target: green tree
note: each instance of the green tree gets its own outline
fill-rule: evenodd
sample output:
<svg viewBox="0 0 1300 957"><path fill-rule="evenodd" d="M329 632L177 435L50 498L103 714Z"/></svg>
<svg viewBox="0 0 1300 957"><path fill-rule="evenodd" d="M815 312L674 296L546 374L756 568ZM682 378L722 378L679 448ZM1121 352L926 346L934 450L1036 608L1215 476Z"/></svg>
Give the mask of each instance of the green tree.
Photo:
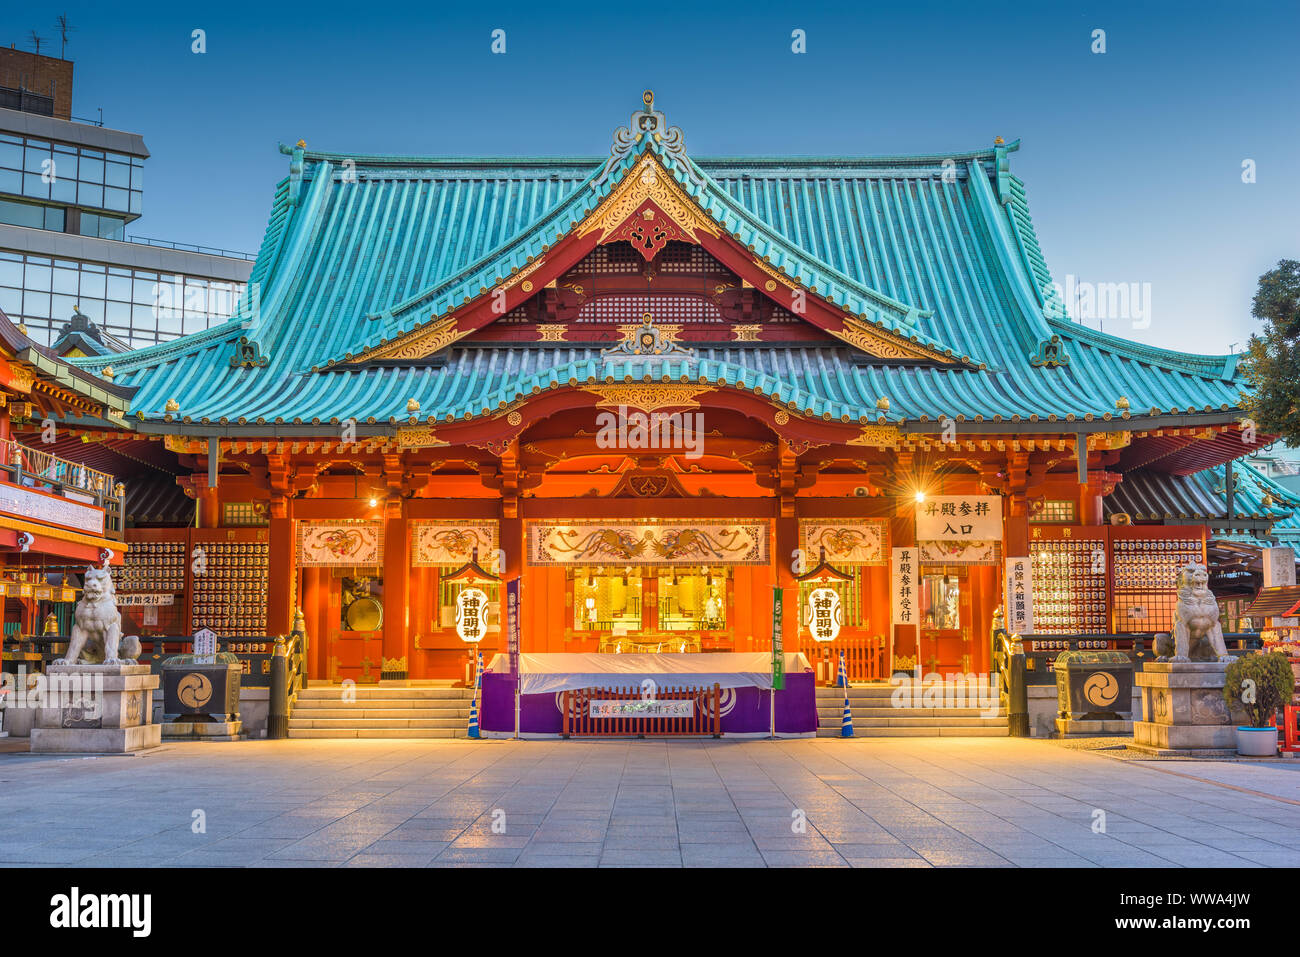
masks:
<svg viewBox="0 0 1300 957"><path fill-rule="evenodd" d="M1300 446L1300 261L1282 259L1275 268L1261 276L1252 307L1252 315L1263 321L1263 332L1251 336L1241 370L1253 391L1243 394L1243 406L1260 432L1280 435L1288 446Z"/></svg>

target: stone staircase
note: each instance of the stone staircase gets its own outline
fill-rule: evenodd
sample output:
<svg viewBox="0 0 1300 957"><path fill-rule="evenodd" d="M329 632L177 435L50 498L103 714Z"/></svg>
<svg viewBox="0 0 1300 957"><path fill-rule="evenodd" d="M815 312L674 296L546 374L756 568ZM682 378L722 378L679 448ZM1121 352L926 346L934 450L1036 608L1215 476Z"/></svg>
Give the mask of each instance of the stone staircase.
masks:
<svg viewBox="0 0 1300 957"><path fill-rule="evenodd" d="M473 689L438 687L400 687L356 685L351 691L355 693L355 701L344 701L342 686L315 683L301 692L290 716L288 736L295 738L466 738Z"/></svg>
<svg viewBox="0 0 1300 957"><path fill-rule="evenodd" d="M1009 735L1005 708L998 707L995 717L987 717L981 707L896 708L892 706L891 699L895 689L886 682L852 686L848 691L855 737L1004 737ZM841 733L844 697L843 689L836 687L819 687L816 692L819 721L817 737L839 737Z"/></svg>

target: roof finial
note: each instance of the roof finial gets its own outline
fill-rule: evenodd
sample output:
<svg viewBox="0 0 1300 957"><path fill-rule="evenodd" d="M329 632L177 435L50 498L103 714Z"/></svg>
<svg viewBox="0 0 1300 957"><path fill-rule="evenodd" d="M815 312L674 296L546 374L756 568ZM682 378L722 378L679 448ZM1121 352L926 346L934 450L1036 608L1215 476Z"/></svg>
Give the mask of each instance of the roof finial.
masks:
<svg viewBox="0 0 1300 957"><path fill-rule="evenodd" d="M703 180L687 158L684 149L684 137L680 127L669 127L664 112L654 109L654 92L648 88L642 94L643 108L633 113L628 127L615 130L609 159L592 182L592 189L597 191L610 179L621 163L641 145L653 143L662 158L673 161L670 165L694 185L703 186Z"/></svg>
<svg viewBox="0 0 1300 957"><path fill-rule="evenodd" d="M1003 137L999 135L1000 136L995 136L994 143L996 145L1003 145L1004 141Z"/></svg>

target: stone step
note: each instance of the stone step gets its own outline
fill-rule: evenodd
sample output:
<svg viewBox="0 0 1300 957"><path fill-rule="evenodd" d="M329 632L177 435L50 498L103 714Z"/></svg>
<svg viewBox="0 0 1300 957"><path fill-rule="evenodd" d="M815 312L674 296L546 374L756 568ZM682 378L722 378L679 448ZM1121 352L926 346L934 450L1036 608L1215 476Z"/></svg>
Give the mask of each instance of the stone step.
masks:
<svg viewBox="0 0 1300 957"><path fill-rule="evenodd" d="M982 708L932 708L898 709L894 708L857 706L850 704L850 710L855 720L860 717L867 718L896 717L900 718L917 717L941 717L945 715L955 717L987 717L1006 718L1005 708L992 709L988 716ZM837 720L842 719L843 709L842 703L835 707L828 707L820 704L817 710L820 718L824 719L833 717Z"/></svg>
<svg viewBox="0 0 1300 957"><path fill-rule="evenodd" d="M928 727L879 727L859 729L855 723L855 738L888 737L1007 737L1007 727L954 727L950 726ZM832 727L823 726L818 729L816 736L820 738L840 737L840 726Z"/></svg>
<svg viewBox="0 0 1300 957"><path fill-rule="evenodd" d="M401 728L397 729L375 728L333 729L308 728L289 728L288 733L289 738L341 739L347 738L364 739L389 738L395 739L410 738L437 738L442 739L467 738L467 729L433 728Z"/></svg>
<svg viewBox="0 0 1300 957"><path fill-rule="evenodd" d="M469 715L469 706L459 707L373 707L369 705L353 705L340 707L294 707L294 718L349 718L357 720L368 720L374 718L459 718L463 714L467 719Z"/></svg>
<svg viewBox="0 0 1300 957"><path fill-rule="evenodd" d="M299 700L340 699L345 691L359 700L363 698L406 699L438 699L467 700L473 697L473 689L463 688L405 687L398 686L358 685L345 688L341 685L327 685L313 684L299 693Z"/></svg>
<svg viewBox="0 0 1300 957"><path fill-rule="evenodd" d="M359 699L355 702L345 701L336 698L322 699L306 699L298 698L293 711L308 711L344 709L352 711L377 709L407 711L429 709L443 709L468 710L471 704L471 699L396 699L374 698Z"/></svg>
<svg viewBox="0 0 1300 957"><path fill-rule="evenodd" d="M960 717L946 716L942 717L880 718L854 718L853 723L855 727L999 727L1006 729L1007 723L1005 718ZM819 721L819 727L833 727L837 729L841 728L842 716L832 720L824 718Z"/></svg>
<svg viewBox="0 0 1300 957"><path fill-rule="evenodd" d="M409 728L413 729L458 728L468 726L468 720L459 716L438 718L388 719L370 719L359 722L355 717L343 718L319 718L311 717L301 718L296 715L289 720L289 729L365 730Z"/></svg>

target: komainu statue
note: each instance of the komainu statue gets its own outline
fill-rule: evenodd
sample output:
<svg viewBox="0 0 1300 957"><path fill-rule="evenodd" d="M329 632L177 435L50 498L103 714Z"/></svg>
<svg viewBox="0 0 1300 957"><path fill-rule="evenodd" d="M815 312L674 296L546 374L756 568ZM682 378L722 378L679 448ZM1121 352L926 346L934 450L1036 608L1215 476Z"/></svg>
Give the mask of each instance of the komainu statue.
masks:
<svg viewBox="0 0 1300 957"><path fill-rule="evenodd" d="M1155 647L1157 660L1178 662L1197 661L1213 661L1226 662L1234 660L1234 656L1228 654L1222 633L1217 602L1208 585L1208 571L1204 565L1193 562L1181 568L1178 577L1177 605L1175 610L1172 635L1156 635Z"/></svg>
<svg viewBox="0 0 1300 957"><path fill-rule="evenodd" d="M83 598L76 604L67 652L60 664L135 664L141 650L139 639L133 636L123 638L121 634L121 616L116 606L115 588L109 570L105 568L88 567L84 576Z"/></svg>

